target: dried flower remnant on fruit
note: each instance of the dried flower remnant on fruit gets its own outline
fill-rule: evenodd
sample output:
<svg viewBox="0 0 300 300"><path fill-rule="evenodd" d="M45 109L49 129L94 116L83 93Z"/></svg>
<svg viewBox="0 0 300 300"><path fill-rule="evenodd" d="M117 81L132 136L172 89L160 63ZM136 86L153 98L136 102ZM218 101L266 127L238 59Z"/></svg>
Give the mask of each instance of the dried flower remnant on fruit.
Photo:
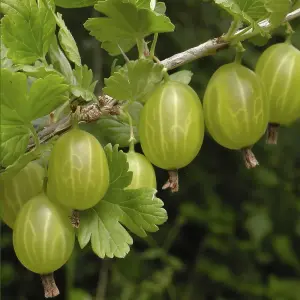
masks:
<svg viewBox="0 0 300 300"><path fill-rule="evenodd" d="M170 189L172 193L180 191L179 190L179 180L178 171L176 170L170 170L169 172L168 170L169 176L169 177L168 181L164 184L162 188L163 190L168 189Z"/></svg>
<svg viewBox="0 0 300 300"><path fill-rule="evenodd" d="M266 143L272 145L276 145L278 140L278 132L280 125L278 124L271 123L268 125L267 134L267 138Z"/></svg>
<svg viewBox="0 0 300 300"><path fill-rule="evenodd" d="M241 150L242 151L243 159L244 157L245 166L249 169L253 168L259 165L259 163L256 158L254 154L251 150L250 148L246 148Z"/></svg>
<svg viewBox="0 0 300 300"><path fill-rule="evenodd" d="M80 214L78 210L73 210L72 213L73 214L69 217L71 221L72 226L77 229L79 228L80 224Z"/></svg>
<svg viewBox="0 0 300 300"><path fill-rule="evenodd" d="M45 298L52 298L58 296L60 293L58 288L56 285L53 272L49 274L47 274L41 275L41 278L44 289L44 294Z"/></svg>

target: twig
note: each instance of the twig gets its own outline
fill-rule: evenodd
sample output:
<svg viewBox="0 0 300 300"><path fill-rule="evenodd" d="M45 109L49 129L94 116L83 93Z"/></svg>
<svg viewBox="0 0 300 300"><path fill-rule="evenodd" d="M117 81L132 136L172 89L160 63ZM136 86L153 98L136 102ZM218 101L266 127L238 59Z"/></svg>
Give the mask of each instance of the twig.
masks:
<svg viewBox="0 0 300 300"><path fill-rule="evenodd" d="M208 41L195 47L174 55L160 62L169 70L170 70L195 60L215 53L219 50L225 48L230 44L221 37L215 38ZM300 8L288 14L285 19L285 22L288 22L300 16ZM243 33L239 38L240 40L244 40L249 38L257 34L253 29L249 28L249 30ZM266 29L271 27L270 21L268 19L261 21L258 25L262 28ZM233 37L238 35L246 29L241 29L234 34Z"/></svg>
<svg viewBox="0 0 300 300"><path fill-rule="evenodd" d="M108 115L118 115L120 112L120 107L117 102L117 101L109 96L105 95L99 97L99 102L90 104L81 108L80 112L79 121L85 123L93 122L98 120L101 116ZM62 134L64 132L70 129L72 124L71 119L71 115L69 114L60 120L56 123L46 127L38 133L38 136L41 144L46 142L56 135ZM27 151L29 151L35 147L35 142L31 139L27 148Z"/></svg>

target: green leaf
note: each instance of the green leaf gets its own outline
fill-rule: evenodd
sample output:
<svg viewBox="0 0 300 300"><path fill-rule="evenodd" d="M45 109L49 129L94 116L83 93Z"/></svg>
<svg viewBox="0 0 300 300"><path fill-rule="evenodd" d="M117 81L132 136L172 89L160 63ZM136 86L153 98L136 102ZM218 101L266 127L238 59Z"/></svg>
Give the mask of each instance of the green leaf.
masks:
<svg viewBox="0 0 300 300"><path fill-rule="evenodd" d="M103 90L106 94L118 100L143 101L146 95L149 94L158 83L162 80L163 76L163 65L156 64L149 60L142 59L142 60L131 61L118 71L113 74L112 76L105 80L105 87Z"/></svg>
<svg viewBox="0 0 300 300"><path fill-rule="evenodd" d="M172 74L171 76L170 74L170 79L174 81L177 81L188 85L190 82L192 78L193 74L191 71L186 70L182 70Z"/></svg>
<svg viewBox="0 0 300 300"><path fill-rule="evenodd" d="M7 180L12 178L22 169L30 162L39 158L47 151L51 150L53 146L53 141L57 139L57 137L55 137L55 138L46 144L42 144L39 149L35 149L20 156L14 163L10 165L4 170L0 172L0 180Z"/></svg>
<svg viewBox="0 0 300 300"><path fill-rule="evenodd" d="M92 6L97 3L98 0L55 0L55 4L58 6L65 8L78 8Z"/></svg>
<svg viewBox="0 0 300 300"><path fill-rule="evenodd" d="M49 75L44 78L37 79L32 85L30 89L29 94L28 101L26 105L26 109L28 110L28 120L34 120L44 116L48 114L54 110L59 106L69 100L68 94L69 86L64 83L64 79L60 76L56 75Z"/></svg>
<svg viewBox="0 0 300 300"><path fill-rule="evenodd" d="M0 64L1 68L4 68L14 70L13 64L12 60L7 57L7 54L8 50L5 46L2 40L2 38L1 36L0 43Z"/></svg>
<svg viewBox="0 0 300 300"><path fill-rule="evenodd" d="M129 143L128 141L130 137L130 128L128 119L124 116L118 115L120 116L103 116L95 122L88 124L79 124L80 128L87 131L95 136L100 142L104 146L109 143L113 144L113 145L117 144L121 147L128 147ZM141 110L143 106L138 102L134 102L128 107L128 111L131 116L133 120L133 132L137 143L139 141L139 137L137 127L139 121L139 117Z"/></svg>
<svg viewBox="0 0 300 300"><path fill-rule="evenodd" d="M16 161L21 155L25 153L28 143L31 131L28 126L22 125L9 125L5 124L5 120L1 112L0 135L1 139L0 152L0 162L1 166L5 167L10 165ZM1 103L1 110L3 107Z"/></svg>
<svg viewBox="0 0 300 300"><path fill-rule="evenodd" d="M135 3L118 0L104 0L98 2L94 8L108 17L89 18L84 25L87 30L89 30L91 35L96 37L99 41L106 44L102 44L103 48L108 46L111 52L116 53L117 49L117 45L123 46L126 45L125 49L122 48L124 52L128 51L135 45L137 40L140 40L153 33L170 32L174 31L174 26L166 16L160 15L149 9L141 8L137 7ZM111 51L112 47L111 43L115 45L114 51ZM117 54L121 54L120 50Z"/></svg>
<svg viewBox="0 0 300 300"><path fill-rule="evenodd" d="M214 0L215 3L220 6L232 15L239 18L240 19L249 23L250 24L255 20L259 20L267 15L265 7L265 0Z"/></svg>
<svg viewBox="0 0 300 300"><path fill-rule="evenodd" d="M76 79L73 73L72 67L71 66L68 60L63 52L59 46L57 42L57 40L56 36L54 36L50 45L49 50L49 56L54 68L62 74L63 74L66 79L67 82L71 85L75 85L76 83Z"/></svg>
<svg viewBox="0 0 300 300"><path fill-rule="evenodd" d="M95 100L97 99L95 95L94 94L94 90L97 83L97 81L93 81L93 73L91 69L90 71L86 65L83 66L76 66L74 71L73 69L73 73L76 80L76 84L75 84L71 87L71 91L73 95L79 98L80 97L85 100L88 101Z"/></svg>
<svg viewBox="0 0 300 300"><path fill-rule="evenodd" d="M136 44L134 43L136 42L131 39L127 39L129 40L122 39L124 40L121 40L117 43L109 41L105 41L103 42L101 47L106 51L112 56L116 56L122 53L121 50L125 53L132 49L132 47Z"/></svg>
<svg viewBox="0 0 300 300"><path fill-rule="evenodd" d="M133 243L133 240L125 228L124 225L132 232L141 237L145 237L148 232L154 232L158 230L158 225L162 224L166 221L167 217L166 211L162 208L163 202L159 199L155 197L156 190L148 188L133 190L123 190L131 183L132 173L128 171L128 165L125 154L121 151L118 151L118 146L112 147L108 144L105 149L108 160L110 172L110 187L103 199L94 208L81 212L81 222L78 233L78 238L81 248L85 247L90 240L94 252L101 258L108 257L125 257L130 250L129 246Z"/></svg>
<svg viewBox="0 0 300 300"><path fill-rule="evenodd" d="M38 61L33 65L35 66L27 65L16 65L15 69L18 71L22 71L23 72L29 76L36 78L43 78L49 75L54 75L61 76L64 80L64 77L50 65L50 66L44 64Z"/></svg>
<svg viewBox="0 0 300 300"><path fill-rule="evenodd" d="M81 66L81 59L76 42L68 28L66 26L61 14L57 13L56 17L56 21L60 29L58 33L58 37L60 44L70 61L74 62L77 66Z"/></svg>
<svg viewBox="0 0 300 300"><path fill-rule="evenodd" d="M287 264L296 269L300 269L300 263L294 250L293 247L291 239L287 236L275 236L273 239L272 243L275 251L282 261Z"/></svg>
<svg viewBox="0 0 300 300"><path fill-rule="evenodd" d="M1 119L0 123L1 139L1 143L0 147L1 153L1 157L0 162L2 166L7 166L15 162L18 157L25 153L29 139L30 134L33 129L31 121L49 113L62 103L68 100L67 93L69 86L62 83L63 78L56 75L49 75L34 81L29 89L26 75L21 73L14 73L7 69L1 69Z"/></svg>
<svg viewBox="0 0 300 300"><path fill-rule="evenodd" d="M156 0L133 0L129 1L131 2L137 6L138 8L142 8L154 10L156 6Z"/></svg>
<svg viewBox="0 0 300 300"><path fill-rule="evenodd" d="M292 6L292 4L290 0L265 0L265 6L266 10L270 13L270 22L273 28L277 27L283 22L285 17L289 12Z"/></svg>
<svg viewBox="0 0 300 300"><path fill-rule="evenodd" d="M257 30L264 36L266 35L263 29L258 26L257 21L258 21L268 16L268 13L265 7L265 0L214 0L215 3L224 9L236 19L242 21L247 24L251 25L253 28Z"/></svg>
<svg viewBox="0 0 300 300"><path fill-rule="evenodd" d="M275 299L294 300L298 300L300 299L299 294L300 296L300 281L293 278L283 278L285 279L278 278L272 275L269 278L269 291L268 295L270 299Z"/></svg>
<svg viewBox="0 0 300 300"><path fill-rule="evenodd" d="M7 13L1 21L2 23L2 29L3 41L8 50L7 56L15 63L30 64L39 59L44 59L47 52L56 27L54 17L45 5L42 0L28 0L18 1L18 4L10 0L2 0L1 9Z"/></svg>
<svg viewBox="0 0 300 300"><path fill-rule="evenodd" d="M258 35L253 37L249 39L248 38L248 42L250 42L256 46L257 46L261 47L266 45L269 41L270 37L268 36L264 36Z"/></svg>

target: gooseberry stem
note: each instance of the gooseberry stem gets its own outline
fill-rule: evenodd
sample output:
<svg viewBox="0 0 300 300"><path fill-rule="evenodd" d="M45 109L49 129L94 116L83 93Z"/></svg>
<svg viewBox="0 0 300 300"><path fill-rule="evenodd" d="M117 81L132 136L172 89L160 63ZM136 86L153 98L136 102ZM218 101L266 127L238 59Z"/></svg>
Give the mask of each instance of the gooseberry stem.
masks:
<svg viewBox="0 0 300 300"><path fill-rule="evenodd" d="M72 226L77 229L79 228L80 224L80 215L79 211L74 209L73 211L72 209L72 214L70 218Z"/></svg>
<svg viewBox="0 0 300 300"><path fill-rule="evenodd" d="M158 33L155 33L154 36L151 46L150 53L150 58L151 56L152 60L155 55L155 51L158 38Z"/></svg>
<svg viewBox="0 0 300 300"><path fill-rule="evenodd" d="M165 82L169 81L170 77L168 73L168 72L167 68L164 68L163 70L163 74Z"/></svg>
<svg viewBox="0 0 300 300"><path fill-rule="evenodd" d="M144 40L142 39L137 39L136 42L138 50L139 55L139 59L145 58L144 51Z"/></svg>
<svg viewBox="0 0 300 300"><path fill-rule="evenodd" d="M169 175L169 178L167 182L163 185L162 189L164 190L170 188L172 193L180 191L179 190L179 180L178 171L176 170L170 170L168 171Z"/></svg>
<svg viewBox="0 0 300 300"><path fill-rule="evenodd" d="M41 274L41 278L44 289L44 292L45 298L52 298L58 296L60 293L58 288L56 285L53 272L49 274Z"/></svg>
<svg viewBox="0 0 300 300"><path fill-rule="evenodd" d="M256 158L254 154L250 148L245 148L241 150L243 155L244 161L247 168L248 169L254 168L255 167L259 165L259 163Z"/></svg>
<svg viewBox="0 0 300 300"><path fill-rule="evenodd" d="M78 126L79 116L80 112L80 108L81 107L77 106L75 111L72 115L72 126L73 128L77 128Z"/></svg>
<svg viewBox="0 0 300 300"><path fill-rule="evenodd" d="M128 112L127 110L126 113L126 114L128 118L130 129L130 136L128 141L129 143L129 152L134 152L134 147L136 140L134 136L133 125L132 117L131 116Z"/></svg>
<svg viewBox="0 0 300 300"><path fill-rule="evenodd" d="M231 23L230 27L228 31L224 37L224 40L227 41L231 39L231 38L238 29L239 28L239 24L240 22L235 18Z"/></svg>
<svg viewBox="0 0 300 300"><path fill-rule="evenodd" d="M292 37L294 33L294 31L292 27L288 21L286 24L286 32L287 36L285 42L286 43L290 44L291 42Z"/></svg>
<svg viewBox="0 0 300 300"><path fill-rule="evenodd" d="M35 144L37 150L39 150L40 146L40 141L36 131L33 125L31 124L30 124L29 128L33 137Z"/></svg>
<svg viewBox="0 0 300 300"><path fill-rule="evenodd" d="M235 45L236 49L236 51L235 62L240 64L242 60L243 52L245 51L244 47L243 47L241 42L239 42L239 43Z"/></svg>
<svg viewBox="0 0 300 300"><path fill-rule="evenodd" d="M278 136L278 130L280 125L278 124L273 123L269 123L268 125L267 134L266 144L275 145L277 144Z"/></svg>

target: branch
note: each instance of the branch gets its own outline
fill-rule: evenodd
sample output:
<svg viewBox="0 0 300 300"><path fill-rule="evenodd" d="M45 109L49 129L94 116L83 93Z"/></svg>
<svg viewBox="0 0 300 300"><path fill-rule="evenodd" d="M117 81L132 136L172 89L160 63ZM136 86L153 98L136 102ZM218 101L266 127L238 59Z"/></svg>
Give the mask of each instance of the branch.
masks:
<svg viewBox="0 0 300 300"><path fill-rule="evenodd" d="M222 35L221 37L212 39L195 47L174 55L160 62L169 70L173 69L200 58L215 54L218 50L223 49L229 46L229 42L224 40ZM108 96L101 96L99 104L97 103L90 104L82 108L80 116L80 120L83 122L90 122L98 120L101 116L109 114L113 115L118 113L119 107L117 106L117 102ZM38 135L41 143L44 143L54 136L68 130L71 126L70 116L69 115L56 123L44 128ZM240 35L238 40L245 40L258 34L258 33L249 27L249 31L245 31L245 28L236 32L234 36ZM300 16L300 8L288 14L284 21L288 22ZM267 19L260 22L259 25L262 28L267 29L271 27L270 21ZM27 150L34 148L34 142L31 140ZM242 35L241 32L245 32Z"/></svg>
<svg viewBox="0 0 300 300"><path fill-rule="evenodd" d="M80 108L79 122L88 123L96 121L102 116L113 115L118 115L120 112L120 107L118 104L118 102L111 97L106 95L100 96L97 103L93 103ZM49 140L56 135L62 134L64 132L70 129L72 124L71 119L71 115L69 114L57 122L46 127L38 133L38 138L39 136L40 143L44 143ZM26 150L28 151L34 148L35 144L32 137Z"/></svg>
<svg viewBox="0 0 300 300"><path fill-rule="evenodd" d="M219 50L225 48L229 45L229 42L224 40L223 37L215 38L208 41L195 47L174 55L160 62L169 70L173 69L200 58L214 54ZM300 8L288 14L283 22L288 22L300 16ZM245 32L239 38L239 40L245 40L258 34L258 33L254 31L250 27L249 30ZM261 28L266 29L270 28L272 26L268 18L258 23ZM236 32L234 36L241 34L245 29L243 29Z"/></svg>

